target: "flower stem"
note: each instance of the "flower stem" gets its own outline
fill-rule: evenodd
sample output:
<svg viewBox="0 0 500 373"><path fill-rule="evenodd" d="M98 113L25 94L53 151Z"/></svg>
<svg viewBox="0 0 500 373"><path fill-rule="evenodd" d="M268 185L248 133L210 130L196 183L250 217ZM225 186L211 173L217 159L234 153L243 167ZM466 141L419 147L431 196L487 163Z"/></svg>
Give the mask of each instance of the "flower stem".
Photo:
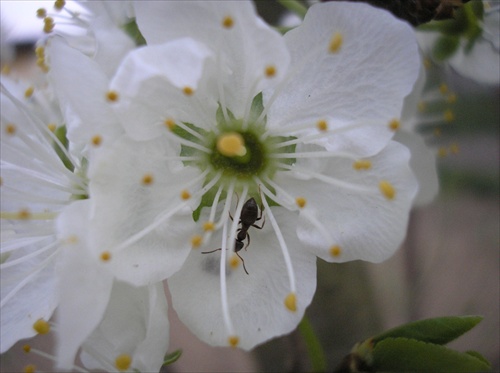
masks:
<svg viewBox="0 0 500 373"><path fill-rule="evenodd" d="M307 352L312 365L312 372L326 372L327 366L325 354L320 342L307 316L304 316L300 323L298 327L301 334L304 339L307 348Z"/></svg>
<svg viewBox="0 0 500 373"><path fill-rule="evenodd" d="M297 14L297 15L303 19L305 15L307 12L307 7L297 0L278 0L279 3L284 7L290 11Z"/></svg>

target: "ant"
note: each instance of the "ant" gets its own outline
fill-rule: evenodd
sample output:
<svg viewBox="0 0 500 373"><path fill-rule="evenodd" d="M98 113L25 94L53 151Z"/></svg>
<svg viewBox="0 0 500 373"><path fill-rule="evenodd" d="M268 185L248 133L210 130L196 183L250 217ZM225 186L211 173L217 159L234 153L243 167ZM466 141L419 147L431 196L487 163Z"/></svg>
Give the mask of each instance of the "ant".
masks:
<svg viewBox="0 0 500 373"><path fill-rule="evenodd" d="M235 241L235 254L239 257L243 264L243 268L247 275L249 274L247 270L243 259L238 252L244 249L250 245L250 236L248 232L250 227L254 227L258 229L263 229L265 222L265 218L261 226L259 226L254 223L262 219L262 205L261 207L259 216L259 208L254 198L252 197L245 202L242 208L239 223L242 227L237 230L237 235ZM212 253L221 249L221 248L210 251L202 252L204 254ZM244 240L249 239L247 244L245 247ZM231 221L233 219L230 213Z"/></svg>

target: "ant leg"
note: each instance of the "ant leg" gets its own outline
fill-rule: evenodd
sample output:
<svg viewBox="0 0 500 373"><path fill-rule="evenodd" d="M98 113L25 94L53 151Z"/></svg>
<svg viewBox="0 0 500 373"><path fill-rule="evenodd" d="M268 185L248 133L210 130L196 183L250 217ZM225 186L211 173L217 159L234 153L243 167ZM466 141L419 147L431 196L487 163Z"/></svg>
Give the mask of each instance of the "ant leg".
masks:
<svg viewBox="0 0 500 373"><path fill-rule="evenodd" d="M238 257L239 257L242 262L244 270L247 275L249 275L248 271L247 271L243 258L237 253L239 252L235 252Z"/></svg>
<svg viewBox="0 0 500 373"><path fill-rule="evenodd" d="M220 248L210 251L206 251L200 253L205 254L216 252L215 251L221 250L221 248Z"/></svg>
<svg viewBox="0 0 500 373"><path fill-rule="evenodd" d="M246 237L248 240L248 242L246 246L244 248L246 252L246 248L250 245L250 236L248 232L246 233Z"/></svg>

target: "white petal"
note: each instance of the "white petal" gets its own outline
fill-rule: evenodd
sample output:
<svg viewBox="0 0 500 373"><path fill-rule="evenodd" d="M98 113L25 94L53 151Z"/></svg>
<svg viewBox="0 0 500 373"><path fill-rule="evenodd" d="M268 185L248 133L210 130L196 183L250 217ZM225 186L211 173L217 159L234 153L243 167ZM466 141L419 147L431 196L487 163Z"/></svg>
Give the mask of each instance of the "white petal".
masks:
<svg viewBox="0 0 500 373"><path fill-rule="evenodd" d="M70 47L59 37L54 37L49 41L46 52L50 59L49 78L59 99L66 122L68 132L67 136L71 143L88 145L94 136L99 135L104 143L112 142L122 131L118 124L117 120L110 103L105 100L108 89L109 79L97 63L82 53Z"/></svg>
<svg viewBox="0 0 500 373"><path fill-rule="evenodd" d="M270 222L266 224L261 231L252 227L249 231L251 242L248 248L239 252L250 275L245 273L241 265L234 270L227 269L227 288L229 311L236 334L241 340L238 346L248 350L271 338L288 333L297 326L312 298L316 285L316 258L305 250L295 234L296 216L281 208L273 208L273 212L278 222L286 241L295 273L297 289L297 312L292 312L285 308L284 299L290 292L289 280L280 247ZM218 346L228 346L228 336L222 315L219 271L221 252L217 251L207 255L200 252L216 249L222 244L220 230L209 243L191 253L182 269L168 280L173 306L179 317L197 337L210 344Z"/></svg>
<svg viewBox="0 0 500 373"><path fill-rule="evenodd" d="M169 162L165 159L168 152L168 143L162 138L156 140L137 142L124 137L98 155L89 174L91 180L89 188L93 203L91 223L91 248L97 258L104 251L109 251L113 257L106 264L118 279L140 286L163 280L178 270L189 253L195 225L191 215L199 200L193 198L190 204L179 210L172 218L162 218L184 203L179 196L183 189L194 190L200 189L201 180L191 189L186 185L200 174L197 169L185 167L182 171L174 172L169 169ZM131 237L146 230L145 234L136 240ZM143 178L149 176L150 182L144 185Z"/></svg>
<svg viewBox="0 0 500 373"><path fill-rule="evenodd" d="M67 207L58 218L58 225L59 237L64 243L58 266L58 278L60 301L57 311L57 355L59 369L70 369L73 365L76 354L81 345L93 331L101 321L108 303L113 281L112 275L102 267L100 263L92 257L88 247L89 212L90 206L89 200L75 202Z"/></svg>
<svg viewBox="0 0 500 373"><path fill-rule="evenodd" d="M169 332L169 325L167 313L167 303L162 283L137 288L115 280L112 290L110 300L103 319L97 328L82 346L82 361L87 369L108 370L118 355L127 354L131 356L133 368L143 372L159 372L164 356L168 348Z"/></svg>
<svg viewBox="0 0 500 373"><path fill-rule="evenodd" d="M157 44L183 37L190 37L205 44L217 54L221 74L217 79L223 79L224 97L219 100L229 108L237 118L241 118L254 96L268 86L273 85L282 78L289 65L289 55L281 36L258 18L252 2L248 1L193 1L177 2L173 1L153 2L138 1L134 3L138 26L149 44ZM276 75L270 79L265 78L265 68L273 65L276 69ZM223 22L226 17L230 17L232 21L231 27L224 28ZM227 69L231 70L229 74L225 74Z"/></svg>
<svg viewBox="0 0 500 373"><path fill-rule="evenodd" d="M112 89L120 93L120 100L116 103L115 107L128 134L132 137L139 140L151 139L162 134L165 130L164 120L172 118L177 121L192 123L202 127L215 126L215 114L217 107L216 98L213 93L214 88L206 87L200 80L205 72L207 59L211 58L211 52L201 44L189 38L184 38L160 45L143 47L129 54L122 64L111 84ZM183 93L185 86L194 90L194 94L190 96Z"/></svg>
<svg viewBox="0 0 500 373"><path fill-rule="evenodd" d="M398 131L394 139L408 147L411 153L410 166L418 181L419 187L418 193L414 201L414 206L419 206L431 203L438 193L439 191L439 183L436 165L436 158L435 153L433 150L426 146L425 142L420 135L403 131Z"/></svg>
<svg viewBox="0 0 500 373"><path fill-rule="evenodd" d="M298 237L306 244L313 245L315 254L328 261L337 261L341 262L359 259L374 262L383 261L395 252L405 235L409 212L414 197L417 191L417 183L408 165L410 152L403 146L393 141L383 151L371 158L372 168L367 170L353 170L353 160L341 159L332 159L323 173L330 177L359 186L360 190L319 181L313 182L309 180L303 181L292 177L287 173L282 173L274 180L294 197L304 197L307 201L306 207L301 212L298 228ZM388 200L379 190L379 183L383 180L390 181L396 192L394 199ZM341 249L341 255L337 257L331 256L329 249L338 245ZM314 218L317 223L311 223Z"/></svg>
<svg viewBox="0 0 500 373"><path fill-rule="evenodd" d="M364 4L331 2L312 6L300 26L284 35L292 57L290 71L294 73L288 77L287 84L281 87L277 97L269 111L268 124L277 128L309 123L313 125L320 119L331 119L331 128L340 128L351 123L379 123L375 128L344 134L344 141L351 142L361 141L369 150L359 155L367 156L376 152L386 145L392 135L379 127L400 116L403 100L412 88L417 76L420 62L414 32L407 24L396 19L387 12ZM328 53L329 42L336 33L342 35L342 45L336 53ZM276 92L269 91L264 94L266 101ZM365 133L371 135L358 138ZM335 141L335 136L331 136L331 141Z"/></svg>

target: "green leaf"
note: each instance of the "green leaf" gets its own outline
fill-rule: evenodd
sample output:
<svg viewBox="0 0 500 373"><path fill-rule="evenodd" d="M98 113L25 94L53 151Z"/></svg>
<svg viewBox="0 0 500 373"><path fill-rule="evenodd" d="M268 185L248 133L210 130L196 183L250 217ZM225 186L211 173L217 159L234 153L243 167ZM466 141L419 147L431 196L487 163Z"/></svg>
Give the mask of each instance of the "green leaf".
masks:
<svg viewBox="0 0 500 373"><path fill-rule="evenodd" d="M179 349L165 356L164 359L162 366L170 365L171 364L175 362L180 358L182 354L182 350L180 349Z"/></svg>
<svg viewBox="0 0 500 373"><path fill-rule="evenodd" d="M386 338L375 346L373 353L373 368L377 371L395 371L399 372L404 371L441 372L482 372L490 370L490 366L484 360L470 354L458 352L439 345L403 338Z"/></svg>
<svg viewBox="0 0 500 373"><path fill-rule="evenodd" d="M263 97L262 92L255 96L252 102L250 112L249 119L249 123L255 123L262 113L264 109L263 102Z"/></svg>
<svg viewBox="0 0 500 373"><path fill-rule="evenodd" d="M74 167L70 160L66 155L61 149L59 145L55 142L54 143L54 150L61 160L66 168L71 171L74 171ZM54 133L57 138L67 151L69 144L69 142L67 138L67 129L65 125L64 125L57 128Z"/></svg>
<svg viewBox="0 0 500 373"><path fill-rule="evenodd" d="M437 40L434 46L432 52L435 58L441 61L445 60L451 57L457 50L460 44L460 40L459 36L441 35Z"/></svg>
<svg viewBox="0 0 500 373"><path fill-rule="evenodd" d="M327 366L325 354L322 346L318 338L317 334L311 324L307 316L304 316L298 327L301 334L304 340L311 363L312 367L312 372L327 372Z"/></svg>
<svg viewBox="0 0 500 373"><path fill-rule="evenodd" d="M438 344L445 344L457 338L471 329L483 319L481 316L448 316L417 321L406 324L389 330L372 338L375 344L379 343L387 338L396 338L400 337Z"/></svg>

